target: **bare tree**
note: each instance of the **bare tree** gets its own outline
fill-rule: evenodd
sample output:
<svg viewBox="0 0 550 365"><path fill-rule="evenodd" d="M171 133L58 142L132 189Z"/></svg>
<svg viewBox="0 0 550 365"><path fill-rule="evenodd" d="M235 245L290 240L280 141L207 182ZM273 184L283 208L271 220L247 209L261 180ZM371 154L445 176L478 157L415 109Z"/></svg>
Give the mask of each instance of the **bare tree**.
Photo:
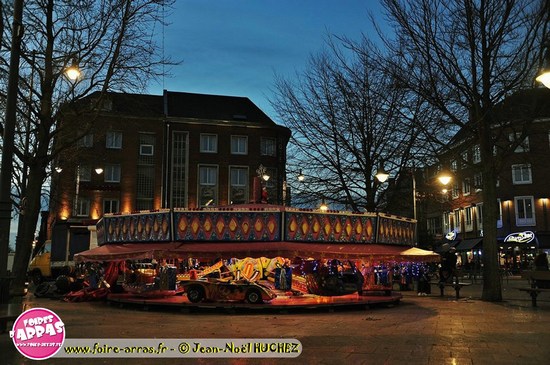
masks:
<svg viewBox="0 0 550 365"><path fill-rule="evenodd" d="M95 1L85 0L57 2L53 0L25 2L23 21L25 30L21 58L19 90L18 121L16 128L14 186L14 202L20 213L13 272L15 278L11 288L19 292L23 286L41 203L42 188L49 175L51 163L62 150L70 147L93 127L94 118L81 119L79 124L80 130L68 139L61 123L68 104L73 106L71 112L73 116L93 110L102 103L102 94L111 90L136 92L143 89L147 81L162 75L162 64L173 64L170 60L164 59L153 37L155 25L162 24L164 8L172 4L174 0L113 0ZM9 49L3 36L0 57L0 81L8 74L9 56L3 49ZM81 77L74 81L69 81L63 73L71 64L77 64L82 72ZM75 102L96 91L95 104ZM12 9L4 6L3 19L9 19ZM61 134L66 138L55 138Z"/></svg>
<svg viewBox="0 0 550 365"><path fill-rule="evenodd" d="M550 12L548 0L470 0L454 1L432 0L403 1L398 0L382 0L396 37L385 42L394 55L387 67L388 74L399 80L409 90L441 113L443 122L450 128L459 130L480 145L484 204L483 225L484 229L483 282L482 300L500 301L502 297L498 258L496 230L497 212L496 180L500 170L500 163L508 151L513 151L521 139L516 143L505 145L497 142L503 139L494 132L503 129L505 121L497 117L498 105L511 93L532 85L547 27ZM500 150L498 154L493 153L496 144ZM529 124L522 124L524 134Z"/></svg>
<svg viewBox="0 0 550 365"><path fill-rule="evenodd" d="M427 118L432 109L425 109L425 104L394 83L380 67L385 56L365 37L358 43L342 38L327 37L326 50L312 57L304 72L296 75L295 82L278 76L275 83L275 96L271 102L279 117L293 131L289 154L289 171L302 172L305 177L303 183L290 180L294 203L300 205L318 204L323 199L339 208L374 211L383 209L385 189L375 177L376 171L380 167L395 173L412 164L412 158L421 158L418 152L424 143L420 138L422 134L419 125L425 125L427 121L420 123L418 118Z"/></svg>

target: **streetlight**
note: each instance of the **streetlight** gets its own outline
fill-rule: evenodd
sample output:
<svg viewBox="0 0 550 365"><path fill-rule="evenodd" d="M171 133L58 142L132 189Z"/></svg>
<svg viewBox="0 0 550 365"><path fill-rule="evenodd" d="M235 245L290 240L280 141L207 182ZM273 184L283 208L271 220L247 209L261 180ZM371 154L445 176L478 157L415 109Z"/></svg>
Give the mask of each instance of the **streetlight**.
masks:
<svg viewBox="0 0 550 365"><path fill-rule="evenodd" d="M267 170L261 163L256 171L258 177L262 182L260 183L261 187L261 193L260 195L262 204L263 203L268 203L267 183L270 178L270 176L267 172Z"/></svg>
<svg viewBox="0 0 550 365"><path fill-rule="evenodd" d="M417 213L416 190L416 184L415 171L414 166L411 170L412 193L413 211L413 217L416 222L417 219ZM384 170L383 166L380 166L375 176L382 183L388 180L389 174ZM414 238L416 244L417 238L417 223L415 223L415 227Z"/></svg>
<svg viewBox="0 0 550 365"><path fill-rule="evenodd" d="M538 82L542 83L545 87L550 88L550 41L547 41L542 47L547 49L546 50L543 61L541 71L540 69L538 76L534 79Z"/></svg>
<svg viewBox="0 0 550 365"><path fill-rule="evenodd" d="M77 80L81 73L76 57L73 57L72 60L71 64L65 71L65 75L72 81L73 81Z"/></svg>
<svg viewBox="0 0 550 365"><path fill-rule="evenodd" d="M303 175L301 168L297 177L297 178L299 182L303 182L305 179L304 173Z"/></svg>
<svg viewBox="0 0 550 365"><path fill-rule="evenodd" d="M380 166L377 171L376 175L375 175L378 180L382 183L386 182L387 181L389 177L389 173L388 173L384 170L383 166Z"/></svg>
<svg viewBox="0 0 550 365"><path fill-rule="evenodd" d="M442 171L437 178L439 182L445 186L452 180L452 175L446 171Z"/></svg>

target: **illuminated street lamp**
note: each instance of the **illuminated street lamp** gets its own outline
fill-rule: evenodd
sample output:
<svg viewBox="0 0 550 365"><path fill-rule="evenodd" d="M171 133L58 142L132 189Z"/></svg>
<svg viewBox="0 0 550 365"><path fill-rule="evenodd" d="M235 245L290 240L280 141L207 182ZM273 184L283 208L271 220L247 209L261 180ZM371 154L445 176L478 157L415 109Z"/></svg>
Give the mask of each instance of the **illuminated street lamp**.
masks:
<svg viewBox="0 0 550 365"><path fill-rule="evenodd" d="M375 176L379 181L379 182L383 183L387 181L389 177L389 173L388 173L384 170L383 166L380 166Z"/></svg>
<svg viewBox="0 0 550 365"><path fill-rule="evenodd" d="M78 79L81 73L80 69L77 62L76 58L73 58L72 61L71 65L65 70L65 75L72 81L74 81Z"/></svg>
<svg viewBox="0 0 550 365"><path fill-rule="evenodd" d="M270 175L267 173L267 169L261 164L260 165L256 171L259 178L260 177L266 184L269 179L270 179Z"/></svg>
<svg viewBox="0 0 550 365"><path fill-rule="evenodd" d="M544 57L542 67L538 75L535 80L538 82L542 83L545 87L550 88L550 41L549 41L542 47L546 48L545 56Z"/></svg>
<svg viewBox="0 0 550 365"><path fill-rule="evenodd" d="M442 184L445 186L449 184L449 183L452 179L452 175L446 171L442 171L437 178L441 184Z"/></svg>

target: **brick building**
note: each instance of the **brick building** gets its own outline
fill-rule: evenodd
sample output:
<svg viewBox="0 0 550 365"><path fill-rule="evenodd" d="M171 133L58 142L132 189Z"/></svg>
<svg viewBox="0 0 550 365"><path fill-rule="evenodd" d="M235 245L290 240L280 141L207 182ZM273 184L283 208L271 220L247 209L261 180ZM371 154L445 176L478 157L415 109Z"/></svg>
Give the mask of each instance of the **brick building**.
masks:
<svg viewBox="0 0 550 365"><path fill-rule="evenodd" d="M498 210L497 226L502 263L517 268L527 265L537 250L550 250L550 238L548 208L550 193L550 129L550 89L538 88L510 95L500 106L494 129L494 153L500 166L497 184ZM482 254L483 240L482 216L483 212L481 164L479 146L468 134L461 131L455 137L442 157L446 164L453 172L453 179L449 185L447 194L441 195L441 187L433 184L439 170L438 166L426 169L419 190L432 191L419 200L419 228L423 233L425 241L436 243L446 242L455 246L465 259L473 259Z"/></svg>
<svg viewBox="0 0 550 365"><path fill-rule="evenodd" d="M66 237L70 226L83 235L88 234L84 227L96 222L105 213L128 212L183 207L219 206L252 202L258 168L263 167L270 179L266 181L270 203L283 204L287 193L283 191L285 178L286 149L291 130L275 123L248 98L165 91L163 95L151 95L108 93L99 99L96 93L80 103L89 107L84 113L76 113L69 109L63 119L63 127L56 143L73 140L85 131L84 136L61 152L55 163L51 190L49 224L58 240Z"/></svg>

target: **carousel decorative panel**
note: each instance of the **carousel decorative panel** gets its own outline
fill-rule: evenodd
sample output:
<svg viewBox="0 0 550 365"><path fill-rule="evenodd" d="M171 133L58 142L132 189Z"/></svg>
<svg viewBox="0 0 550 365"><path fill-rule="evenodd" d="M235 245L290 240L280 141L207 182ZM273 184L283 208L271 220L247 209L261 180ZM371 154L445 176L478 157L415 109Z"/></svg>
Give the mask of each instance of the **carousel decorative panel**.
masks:
<svg viewBox="0 0 550 365"><path fill-rule="evenodd" d="M400 219L396 217L388 216L380 216L379 219L378 235L377 242L380 243L394 244L411 245L415 244L415 229L416 223L414 220L404 219Z"/></svg>
<svg viewBox="0 0 550 365"><path fill-rule="evenodd" d="M130 214L104 216L98 225L98 229L102 232L98 237L99 244L106 243L129 242L166 242L171 241L171 233L170 235L171 226L170 211L164 211L160 212L153 212Z"/></svg>
<svg viewBox="0 0 550 365"><path fill-rule="evenodd" d="M309 211L285 211L285 240L290 241L313 242L337 242L360 243L374 243L375 239L376 215L349 213L325 213Z"/></svg>
<svg viewBox="0 0 550 365"><path fill-rule="evenodd" d="M280 230L281 212L277 211L213 210L205 211L184 211L174 211L175 236L176 241L280 241L281 237Z"/></svg>

